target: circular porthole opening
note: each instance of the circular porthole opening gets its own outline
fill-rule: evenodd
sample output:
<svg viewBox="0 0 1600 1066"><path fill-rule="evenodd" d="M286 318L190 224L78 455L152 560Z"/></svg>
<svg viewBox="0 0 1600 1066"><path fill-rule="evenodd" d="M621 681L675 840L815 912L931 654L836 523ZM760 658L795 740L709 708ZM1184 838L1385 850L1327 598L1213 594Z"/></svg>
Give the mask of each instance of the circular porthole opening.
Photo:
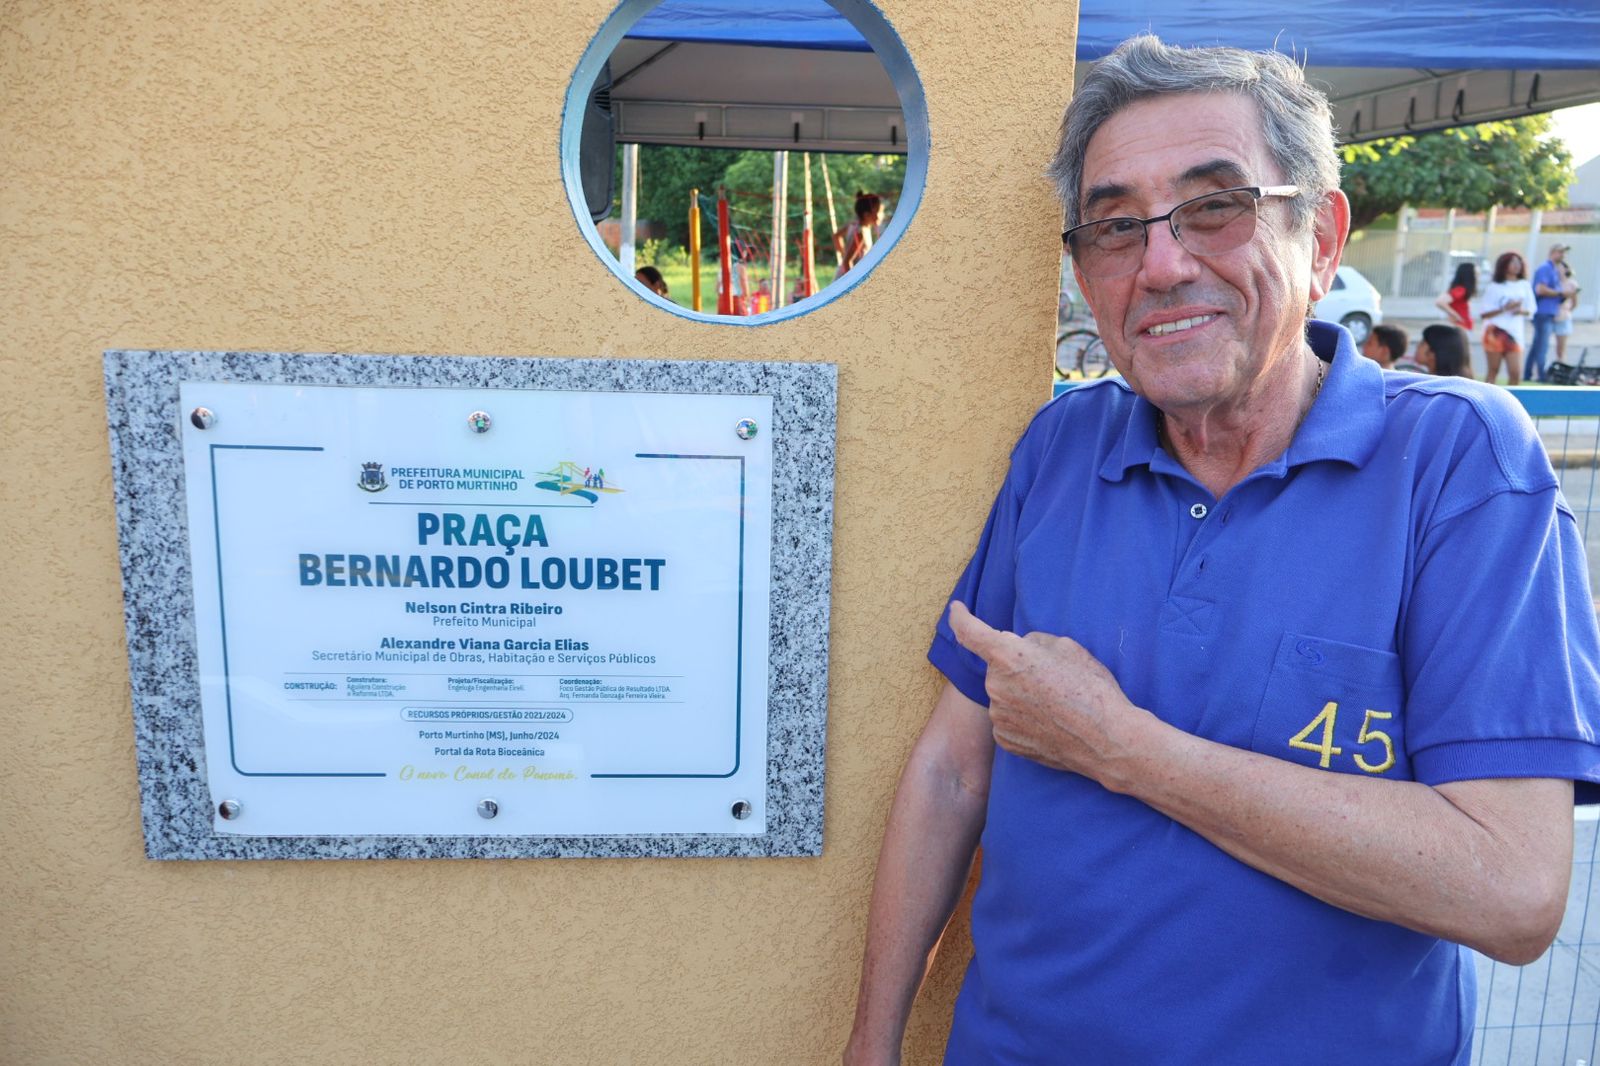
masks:
<svg viewBox="0 0 1600 1066"><path fill-rule="evenodd" d="M778 322L818 307L860 285L900 238L920 202L927 169L928 128L920 82L899 37L868 0L626 0L605 22L580 61L569 88L561 134L562 173L578 225L596 254L636 295L666 310L694 320L749 325Z"/></svg>

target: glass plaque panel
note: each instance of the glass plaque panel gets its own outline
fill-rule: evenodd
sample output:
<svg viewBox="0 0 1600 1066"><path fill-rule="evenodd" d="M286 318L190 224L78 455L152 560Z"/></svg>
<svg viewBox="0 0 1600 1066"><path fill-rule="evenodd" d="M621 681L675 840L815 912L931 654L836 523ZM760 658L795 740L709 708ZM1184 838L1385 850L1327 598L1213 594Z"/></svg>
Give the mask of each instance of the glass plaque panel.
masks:
<svg viewBox="0 0 1600 1066"><path fill-rule="evenodd" d="M234 818L215 815L215 830L259 835L741 833L764 832L767 660L767 614L772 483L770 434L738 435L737 425L771 426L771 398L637 393L323 387L183 382L180 407L221 411L213 428L185 432L184 457L208 778L212 793L240 805Z"/></svg>
<svg viewBox="0 0 1600 1066"><path fill-rule="evenodd" d="M128 351L106 353L107 386L147 853L156 858L273 858L800 855L820 853L836 374L831 365Z"/></svg>

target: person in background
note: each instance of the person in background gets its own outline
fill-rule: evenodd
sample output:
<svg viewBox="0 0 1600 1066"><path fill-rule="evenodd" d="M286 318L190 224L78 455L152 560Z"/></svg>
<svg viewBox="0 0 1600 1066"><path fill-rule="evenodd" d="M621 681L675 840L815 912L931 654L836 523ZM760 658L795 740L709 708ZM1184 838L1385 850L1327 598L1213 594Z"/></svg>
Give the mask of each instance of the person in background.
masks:
<svg viewBox="0 0 1600 1066"><path fill-rule="evenodd" d="M1470 336L1461 327L1443 323L1434 323L1424 329L1417 348L1416 361L1430 373L1437 376L1473 378L1470 359Z"/></svg>
<svg viewBox="0 0 1600 1066"><path fill-rule="evenodd" d="M861 261L873 245L876 227L880 221L882 200L878 195L862 191L857 194L854 207L856 218L834 236L834 240L839 259L836 278L842 276Z"/></svg>
<svg viewBox="0 0 1600 1066"><path fill-rule="evenodd" d="M1532 340L1528 347L1523 375L1526 380L1545 381L1546 352L1555 318L1565 299L1563 288L1564 278L1560 269L1569 246L1559 242L1551 245L1547 261L1539 266L1535 273L1532 286L1535 299Z"/></svg>
<svg viewBox="0 0 1600 1066"><path fill-rule="evenodd" d="M1501 362L1504 360L1509 386L1520 385L1522 378L1522 355L1524 339L1524 323L1533 312L1535 301L1532 287L1527 280L1525 262L1518 253L1508 251L1497 257L1492 281L1486 288L1479 302L1479 316L1484 325L1483 339L1487 368L1485 381L1496 382Z"/></svg>
<svg viewBox="0 0 1600 1066"><path fill-rule="evenodd" d="M1572 332L1572 317L1577 307L1579 288L1573 278L1570 265L1563 259L1560 266L1564 278L1562 287L1563 299L1552 324L1552 333L1555 339L1556 361L1565 363L1568 340Z"/></svg>
<svg viewBox="0 0 1600 1066"><path fill-rule="evenodd" d="M1450 321L1468 331L1472 330L1471 300L1477 295L1477 268L1473 263L1465 262L1458 265L1455 275L1446 291L1435 301L1435 305L1445 312Z"/></svg>
<svg viewBox="0 0 1600 1066"><path fill-rule="evenodd" d="M1397 365L1404 357L1409 344L1408 335L1403 328L1390 324L1381 324L1372 328L1360 349L1362 354L1377 363L1385 370L1400 369Z"/></svg>
<svg viewBox="0 0 1600 1066"><path fill-rule="evenodd" d="M635 276L638 281L652 291L664 298L669 298L669 288L663 276L655 266L646 265L639 268L636 272Z"/></svg>

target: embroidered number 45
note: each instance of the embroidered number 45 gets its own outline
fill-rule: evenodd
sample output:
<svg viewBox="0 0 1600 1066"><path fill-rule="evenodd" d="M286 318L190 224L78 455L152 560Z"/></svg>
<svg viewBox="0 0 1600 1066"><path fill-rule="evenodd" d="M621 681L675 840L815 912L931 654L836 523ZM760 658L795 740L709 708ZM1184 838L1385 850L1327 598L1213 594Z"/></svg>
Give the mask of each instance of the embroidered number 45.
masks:
<svg viewBox="0 0 1600 1066"><path fill-rule="evenodd" d="M1333 756L1343 754L1343 749L1334 744L1334 732L1339 708L1337 702L1329 701L1305 727L1288 741L1290 747L1318 753L1320 767L1329 768ZM1393 741L1388 733L1372 727L1374 721L1393 719L1393 713L1367 709L1357 739L1357 744L1364 745L1376 742L1382 745L1383 757L1379 763L1371 763L1358 751L1352 756L1359 770L1371 774L1381 774L1394 766L1396 759ZM1309 738L1320 729L1320 741L1314 742Z"/></svg>

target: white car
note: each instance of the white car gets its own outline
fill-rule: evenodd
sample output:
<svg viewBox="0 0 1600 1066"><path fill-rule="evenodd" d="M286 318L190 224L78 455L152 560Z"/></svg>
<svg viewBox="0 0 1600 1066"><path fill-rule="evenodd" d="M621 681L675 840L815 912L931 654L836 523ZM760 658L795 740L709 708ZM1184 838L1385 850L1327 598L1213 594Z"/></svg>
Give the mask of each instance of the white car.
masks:
<svg viewBox="0 0 1600 1066"><path fill-rule="evenodd" d="M1352 266L1339 266L1330 292L1314 306L1313 315L1316 319L1340 323L1351 333L1357 346L1365 341L1373 326L1382 322L1381 297L1377 290Z"/></svg>

